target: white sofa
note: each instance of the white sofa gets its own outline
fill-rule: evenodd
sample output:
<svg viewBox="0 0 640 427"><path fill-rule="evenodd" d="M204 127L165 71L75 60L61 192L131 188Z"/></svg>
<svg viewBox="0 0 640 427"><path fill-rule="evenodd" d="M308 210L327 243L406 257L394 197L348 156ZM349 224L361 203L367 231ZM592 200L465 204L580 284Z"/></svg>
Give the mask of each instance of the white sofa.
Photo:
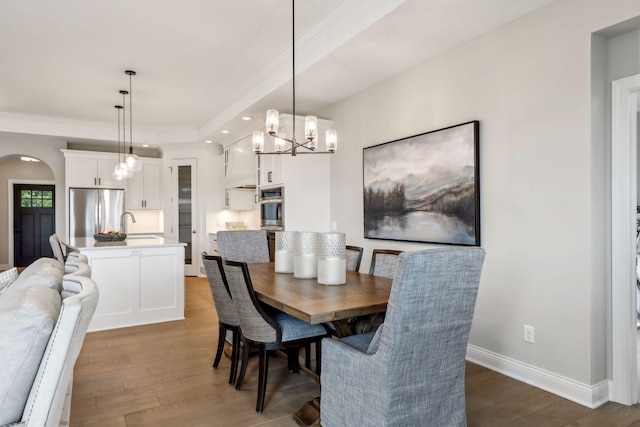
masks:
<svg viewBox="0 0 640 427"><path fill-rule="evenodd" d="M0 296L0 426L11 426L50 427L69 424L71 392L73 369L83 343L87 328L98 302L98 288L90 277L90 267L85 263L70 260L63 268L56 259L41 258L25 269L18 277Z"/></svg>

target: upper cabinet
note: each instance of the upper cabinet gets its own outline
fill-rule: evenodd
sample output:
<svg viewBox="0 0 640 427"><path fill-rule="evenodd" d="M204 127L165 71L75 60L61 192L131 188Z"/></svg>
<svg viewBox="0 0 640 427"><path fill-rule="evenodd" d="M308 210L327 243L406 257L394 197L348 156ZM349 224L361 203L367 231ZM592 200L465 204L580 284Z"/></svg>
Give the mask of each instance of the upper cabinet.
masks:
<svg viewBox="0 0 640 427"><path fill-rule="evenodd" d="M280 186L284 185L284 163L286 155L261 155L260 157L259 184L261 188ZM265 135L265 139L264 152L274 152L274 138Z"/></svg>
<svg viewBox="0 0 640 427"><path fill-rule="evenodd" d="M157 210L161 209L161 159L148 159L142 159L142 170L134 174L127 182L127 190L125 194L126 204L127 209L142 209Z"/></svg>
<svg viewBox="0 0 640 427"><path fill-rule="evenodd" d="M96 188L126 188L126 181L119 181L112 179L112 173L118 162L118 155L115 153L96 153L72 150L62 150L65 157L66 183L66 187Z"/></svg>
<svg viewBox="0 0 640 427"><path fill-rule="evenodd" d="M256 174L257 172L257 157L252 150L252 136L250 135L228 146L224 149L225 171L225 188L251 187L255 187L257 182Z"/></svg>

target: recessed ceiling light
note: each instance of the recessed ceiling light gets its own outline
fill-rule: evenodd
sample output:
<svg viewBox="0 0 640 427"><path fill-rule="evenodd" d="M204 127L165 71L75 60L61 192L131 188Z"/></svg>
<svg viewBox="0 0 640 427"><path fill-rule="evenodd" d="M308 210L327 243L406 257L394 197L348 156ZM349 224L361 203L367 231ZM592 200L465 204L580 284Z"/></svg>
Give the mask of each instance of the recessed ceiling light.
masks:
<svg viewBox="0 0 640 427"><path fill-rule="evenodd" d="M29 162L40 162L40 160L30 157L25 156L21 156L20 158L22 161Z"/></svg>
<svg viewBox="0 0 640 427"><path fill-rule="evenodd" d="M248 121L252 119L250 116L244 116L243 115L242 120Z"/></svg>
<svg viewBox="0 0 640 427"><path fill-rule="evenodd" d="M142 147L149 147L149 144L142 144Z"/></svg>
<svg viewBox="0 0 640 427"><path fill-rule="evenodd" d="M210 144L214 141L210 140L205 140L204 142L207 144Z"/></svg>
<svg viewBox="0 0 640 427"><path fill-rule="evenodd" d="M230 133L229 132L229 130L222 130L221 133L226 134Z"/></svg>

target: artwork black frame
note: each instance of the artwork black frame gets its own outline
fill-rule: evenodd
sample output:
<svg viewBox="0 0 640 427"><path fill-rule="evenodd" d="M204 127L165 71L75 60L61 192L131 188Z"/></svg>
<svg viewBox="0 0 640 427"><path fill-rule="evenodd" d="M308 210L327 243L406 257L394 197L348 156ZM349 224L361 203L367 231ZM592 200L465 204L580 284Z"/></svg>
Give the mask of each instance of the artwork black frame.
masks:
<svg viewBox="0 0 640 427"><path fill-rule="evenodd" d="M363 148L363 181L364 237L371 239L393 240L469 246L480 246L480 190L479 167L479 120L468 122L376 145Z"/></svg>

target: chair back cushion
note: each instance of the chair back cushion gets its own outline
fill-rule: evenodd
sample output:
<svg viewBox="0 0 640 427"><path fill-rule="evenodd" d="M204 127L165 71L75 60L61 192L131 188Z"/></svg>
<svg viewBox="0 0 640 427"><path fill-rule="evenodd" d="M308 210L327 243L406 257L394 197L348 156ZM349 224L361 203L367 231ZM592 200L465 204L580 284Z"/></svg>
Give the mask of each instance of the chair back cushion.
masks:
<svg viewBox="0 0 640 427"><path fill-rule="evenodd" d="M242 335L250 340L257 342L268 343L279 341L282 339L281 331L276 322L267 315L261 307L255 295L249 276L248 270L245 263L239 263L231 261L224 261L223 264L226 278L239 319L242 331Z"/></svg>
<svg viewBox="0 0 640 427"><path fill-rule="evenodd" d="M239 231L221 231L216 234L218 254L224 259L241 262L252 263L256 263L269 262L269 248L266 230L241 230Z"/></svg>
<svg viewBox="0 0 640 427"><path fill-rule="evenodd" d="M220 322L233 326L240 326L239 319L228 288L222 267L222 261L220 256L203 255L203 262L213 300L218 316Z"/></svg>
<svg viewBox="0 0 640 427"><path fill-rule="evenodd" d="M346 246L346 269L350 271L359 271L361 261L363 252L363 248L355 246Z"/></svg>
<svg viewBox="0 0 640 427"><path fill-rule="evenodd" d="M385 250L381 250L375 249L372 254L372 259L369 274L372 275L393 279L397 268L398 256L403 251Z"/></svg>

